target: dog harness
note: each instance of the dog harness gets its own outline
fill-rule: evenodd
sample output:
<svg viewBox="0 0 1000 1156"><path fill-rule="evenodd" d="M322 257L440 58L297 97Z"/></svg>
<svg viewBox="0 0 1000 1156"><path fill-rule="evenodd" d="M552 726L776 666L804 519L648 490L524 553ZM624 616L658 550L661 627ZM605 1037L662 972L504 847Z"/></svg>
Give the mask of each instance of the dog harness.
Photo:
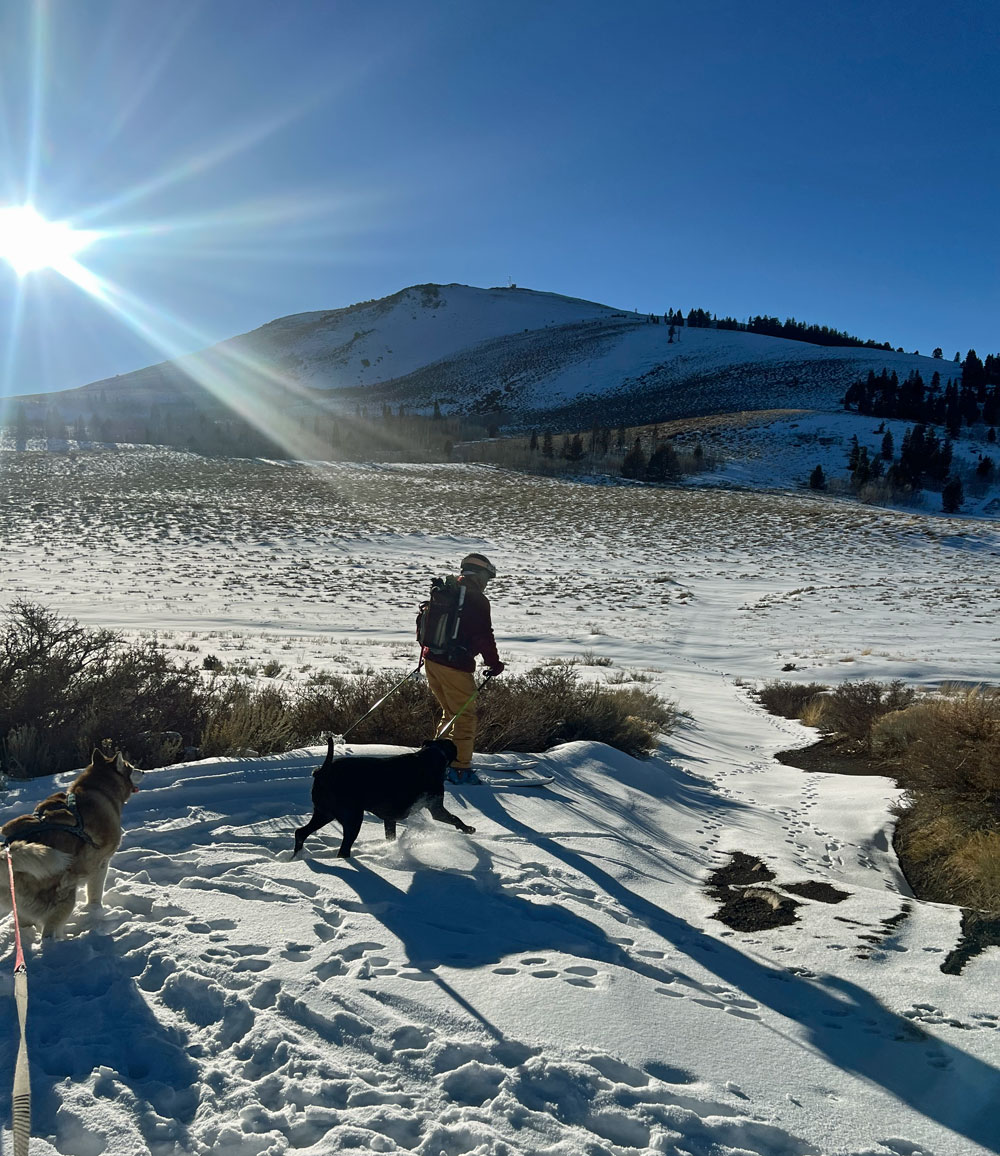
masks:
<svg viewBox="0 0 1000 1156"><path fill-rule="evenodd" d="M74 792L69 791L66 796L65 809L69 811L75 822L74 826L44 819L46 812L41 809L41 804L31 816L38 821L30 826L26 825L23 831L15 831L5 838L3 845L7 846L16 841L35 841L40 834L49 831L56 831L72 835L95 847L95 842L85 829L77 807Z"/></svg>

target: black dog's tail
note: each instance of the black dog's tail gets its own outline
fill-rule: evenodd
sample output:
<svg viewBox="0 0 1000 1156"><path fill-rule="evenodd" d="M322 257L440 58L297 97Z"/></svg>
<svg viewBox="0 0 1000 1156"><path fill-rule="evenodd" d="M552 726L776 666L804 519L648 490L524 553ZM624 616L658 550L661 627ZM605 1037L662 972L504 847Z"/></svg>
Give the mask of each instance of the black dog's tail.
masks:
<svg viewBox="0 0 1000 1156"><path fill-rule="evenodd" d="M326 758L324 763L319 767L314 769L313 776L315 776L322 771L327 771L331 769L334 761L334 755L335 743L332 735L327 738L328 748Z"/></svg>

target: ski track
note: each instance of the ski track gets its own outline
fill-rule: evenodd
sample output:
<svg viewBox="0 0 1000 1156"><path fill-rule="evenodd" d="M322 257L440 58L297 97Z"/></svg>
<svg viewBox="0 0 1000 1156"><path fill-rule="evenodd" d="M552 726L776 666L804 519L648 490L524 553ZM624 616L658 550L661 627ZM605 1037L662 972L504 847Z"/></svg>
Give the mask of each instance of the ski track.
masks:
<svg viewBox="0 0 1000 1156"><path fill-rule="evenodd" d="M967 523L959 546L921 516L785 495L638 489L515 477L476 467L302 467L138 451L69 462L49 455L3 455L7 495L0 516L11 565L5 597L36 597L84 620L156 635L180 656L213 652L250 664L278 654L292 679L309 669L412 663L409 623L427 578L475 547L504 559L494 601L500 645L515 670L550 654L575 655L599 679L630 668L690 713L649 764L579 743L553 752L551 790L451 793L478 828L468 840L414 820L393 846L367 821L350 867L334 857L340 833L315 837L310 855L291 861L291 831L307 808L309 777L320 751L154 771L126 811L126 839L112 863L104 917L30 956L35 1152L91 1156L132 1152L269 1156L287 1152L404 1151L430 1156L659 1152L947 1156L991 1150L989 1134L948 1107L956 1089L984 1088L1000 1019L969 984L941 984L935 967L957 933L957 912L910 898L886 838L885 807L897 793L885 779L854 783L850 816L837 778L775 765L774 751L807 743L810 731L761 710L743 681L775 676L791 660L806 679L995 677L997 534L989 524ZM715 921L702 881L736 849L759 855L775 870L774 888L818 877L851 893L837 906L801 899L799 924L765 933L734 933ZM727 1080L716 1048L681 1059L671 1040L721 1034L760 1057L762 1087L790 1032L809 1075L780 1112L746 1081ZM859 1145L837 1131L838 1105L861 1095L886 1116L881 1134ZM830 1125L828 1150L803 1123L800 1099ZM910 955L908 1000L883 976ZM623 1018L620 1042L603 1029L609 1005ZM921 1096L930 1122L905 1139ZM913 1108L896 1130L891 1104Z"/></svg>

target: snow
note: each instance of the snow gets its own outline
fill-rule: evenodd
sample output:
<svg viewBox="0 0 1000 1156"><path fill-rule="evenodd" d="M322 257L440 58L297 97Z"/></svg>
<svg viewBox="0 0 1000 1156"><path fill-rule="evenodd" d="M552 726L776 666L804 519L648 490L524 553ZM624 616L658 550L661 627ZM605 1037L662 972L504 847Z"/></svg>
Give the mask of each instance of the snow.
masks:
<svg viewBox="0 0 1000 1156"><path fill-rule="evenodd" d="M998 1150L998 949L974 957L958 977L940 969L959 937L960 910L912 898L892 852L892 781L804 772L773 757L814 740L811 730L763 711L750 689L764 679L901 678L927 687L954 678L997 680L998 530L986 518L949 519L775 489L767 446L741 488L653 489L531 478L479 466L362 466L216 461L149 449L66 459L46 453L1 454L2 602L33 596L65 614L157 639L180 659L211 653L250 665L276 657L293 682L313 671L412 667L412 612L428 581L471 549L485 550L501 571L491 591L501 653L514 673L556 658L575 661L584 678L628 677L673 699L687 715L647 761L592 743L565 743L544 756L550 788L449 787L448 806L477 829L470 837L419 816L404 824L394 845L367 819L350 863L336 859L337 828L312 836L299 860L290 859L292 832L305 818L320 747L264 758L214 759L150 771L124 811L125 838L112 863L103 918L76 917L65 940L28 948L28 1032L34 1096L33 1154L86 1156L373 1152L491 1156L661 1153L721 1156L972 1156ZM722 924L706 880L738 850L761 858L781 888L814 880L848 893L839 904L800 897L796 924L748 934ZM12 929L4 926L2 1072L12 1073L17 1033L12 994ZM42 780L8 785L6 815L23 812L53 788ZM398 751L391 736L357 754Z"/></svg>

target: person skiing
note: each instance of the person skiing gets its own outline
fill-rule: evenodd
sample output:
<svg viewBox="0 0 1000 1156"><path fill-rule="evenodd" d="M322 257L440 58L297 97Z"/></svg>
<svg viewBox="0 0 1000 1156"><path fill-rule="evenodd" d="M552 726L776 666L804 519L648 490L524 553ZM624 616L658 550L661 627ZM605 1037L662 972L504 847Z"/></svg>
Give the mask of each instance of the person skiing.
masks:
<svg viewBox="0 0 1000 1156"><path fill-rule="evenodd" d="M421 651L429 687L441 709L441 726L449 721L461 710L450 734L457 748L457 758L453 761L449 775L456 782L478 782L472 764L477 724L476 700L468 701L476 692L475 671L477 654L482 656L488 677L496 677L504 671L504 664L499 658L492 625L490 603L484 593L488 581L496 576L496 569L485 555L473 552L462 559L458 583L465 591L455 638L445 654L431 654L425 645Z"/></svg>

